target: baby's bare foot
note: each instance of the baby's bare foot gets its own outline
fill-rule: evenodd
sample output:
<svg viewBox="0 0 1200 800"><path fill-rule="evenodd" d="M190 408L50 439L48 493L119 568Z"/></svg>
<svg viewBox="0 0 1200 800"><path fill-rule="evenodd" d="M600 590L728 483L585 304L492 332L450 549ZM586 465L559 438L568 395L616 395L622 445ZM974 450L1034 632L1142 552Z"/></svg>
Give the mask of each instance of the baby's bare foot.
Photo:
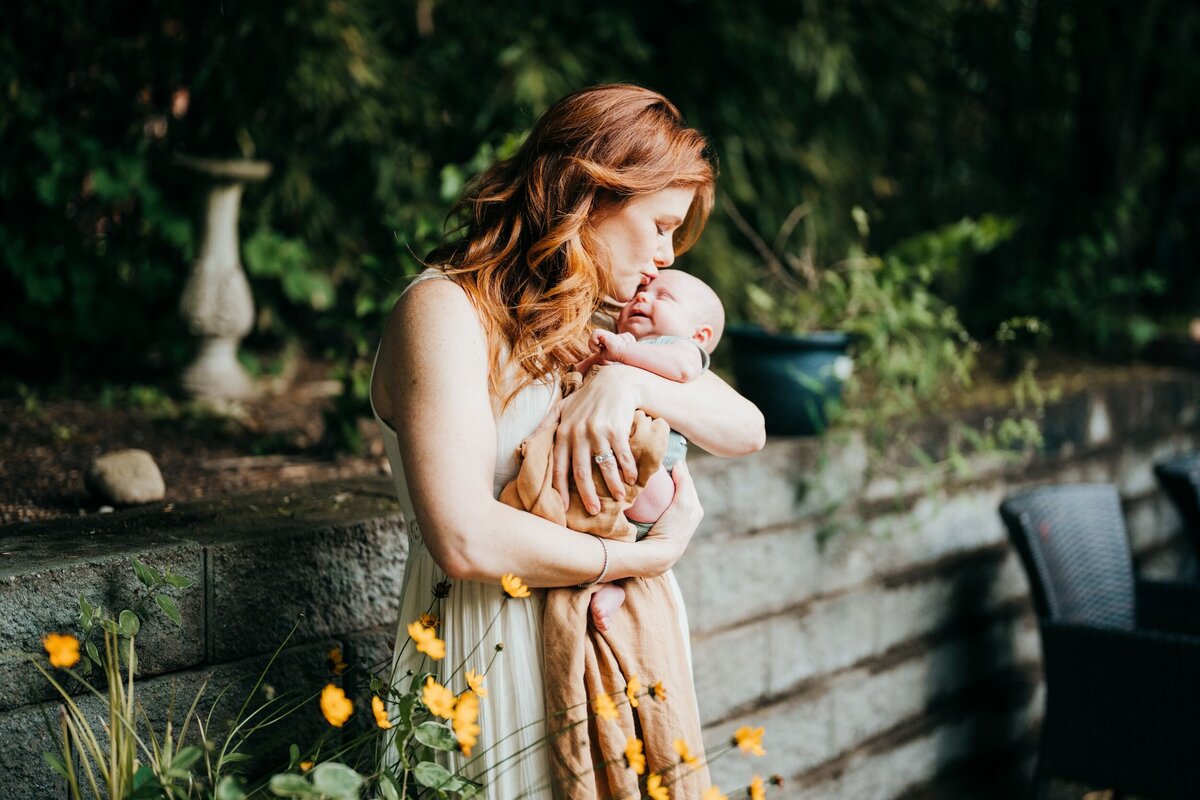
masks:
<svg viewBox="0 0 1200 800"><path fill-rule="evenodd" d="M625 590L615 583L607 583L593 594L590 603L590 611L593 624L598 631L606 631L611 623L612 616L623 604L625 597Z"/></svg>

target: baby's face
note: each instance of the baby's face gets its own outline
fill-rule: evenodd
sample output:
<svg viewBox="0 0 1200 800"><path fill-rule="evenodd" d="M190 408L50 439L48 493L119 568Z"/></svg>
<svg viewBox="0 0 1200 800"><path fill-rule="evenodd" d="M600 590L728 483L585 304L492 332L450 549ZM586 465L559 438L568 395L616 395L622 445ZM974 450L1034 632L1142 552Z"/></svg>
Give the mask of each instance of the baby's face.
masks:
<svg viewBox="0 0 1200 800"><path fill-rule="evenodd" d="M662 270L649 284L640 288L632 300L624 306L616 322L616 328L619 333L631 333L637 340L652 336L678 336L691 338L696 331L708 321L698 319L697 311L705 306L699 291L698 280L687 274L674 269Z"/></svg>

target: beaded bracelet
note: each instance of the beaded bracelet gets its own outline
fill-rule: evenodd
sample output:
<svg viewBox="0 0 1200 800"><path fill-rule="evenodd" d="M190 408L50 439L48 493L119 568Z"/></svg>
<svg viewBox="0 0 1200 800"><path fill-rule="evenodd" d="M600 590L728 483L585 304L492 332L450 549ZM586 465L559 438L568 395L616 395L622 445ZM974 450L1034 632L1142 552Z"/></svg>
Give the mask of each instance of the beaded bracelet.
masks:
<svg viewBox="0 0 1200 800"><path fill-rule="evenodd" d="M591 582L579 584L577 588L587 588L596 584L603 582L609 567L609 555L606 542L603 537L593 536L602 546L604 559L602 568L598 576Z"/></svg>

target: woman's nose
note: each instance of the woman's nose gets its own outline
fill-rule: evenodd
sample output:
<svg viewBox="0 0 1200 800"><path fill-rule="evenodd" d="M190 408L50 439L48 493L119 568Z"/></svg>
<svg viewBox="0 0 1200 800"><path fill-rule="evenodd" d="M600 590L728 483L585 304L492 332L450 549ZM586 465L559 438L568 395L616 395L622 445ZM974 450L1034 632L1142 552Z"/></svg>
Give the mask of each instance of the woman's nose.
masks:
<svg viewBox="0 0 1200 800"><path fill-rule="evenodd" d="M668 241L664 245L660 246L659 250L655 257L655 265L659 268L666 268L672 266L675 256L673 246L673 242Z"/></svg>

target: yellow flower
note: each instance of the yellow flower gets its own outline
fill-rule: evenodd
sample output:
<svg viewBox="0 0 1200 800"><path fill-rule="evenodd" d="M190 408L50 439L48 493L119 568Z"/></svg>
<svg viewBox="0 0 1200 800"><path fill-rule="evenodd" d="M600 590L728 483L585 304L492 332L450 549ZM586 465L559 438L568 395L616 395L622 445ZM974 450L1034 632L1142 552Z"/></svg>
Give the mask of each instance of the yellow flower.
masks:
<svg viewBox="0 0 1200 800"><path fill-rule="evenodd" d="M480 728L477 722L479 714L479 700L477 695L469 690L463 692L458 698L452 726L462 752L465 756L470 756L472 747L476 744Z"/></svg>
<svg viewBox="0 0 1200 800"><path fill-rule="evenodd" d="M327 656L332 665L332 670L335 676L339 676L344 672L348 665L344 662L341 647L334 647L329 650Z"/></svg>
<svg viewBox="0 0 1200 800"><path fill-rule="evenodd" d="M377 696L372 696L372 709L377 726L382 729L389 729L394 726L388 719L386 710L383 700Z"/></svg>
<svg viewBox="0 0 1200 800"><path fill-rule="evenodd" d="M420 622L425 628L435 629L439 623L439 619L438 617L427 612L422 612L419 616L418 622Z"/></svg>
<svg viewBox="0 0 1200 800"><path fill-rule="evenodd" d="M639 706L639 702L637 698L637 693L641 690L641 685L636 675L629 677L625 691L627 697L631 706L635 708Z"/></svg>
<svg viewBox="0 0 1200 800"><path fill-rule="evenodd" d="M765 791L763 786L763 782L760 776L754 775L748 787L751 800L765 800Z"/></svg>
<svg viewBox="0 0 1200 800"><path fill-rule="evenodd" d="M741 726L734 733L732 742L744 752L759 756L766 755L762 745L762 739L764 731L764 727L751 728L748 726Z"/></svg>
<svg viewBox="0 0 1200 800"><path fill-rule="evenodd" d="M617 709L611 697L606 694L602 694L595 697L593 701L593 706L596 716L608 720L614 720L618 717Z"/></svg>
<svg viewBox="0 0 1200 800"><path fill-rule="evenodd" d="M699 761L695 755L691 753L686 740L677 738L674 742L674 746L683 763L689 766L695 767L699 765Z"/></svg>
<svg viewBox="0 0 1200 800"><path fill-rule="evenodd" d="M510 597L519 599L530 597L530 591L520 578L511 573L505 573L501 579L501 584L504 590Z"/></svg>
<svg viewBox="0 0 1200 800"><path fill-rule="evenodd" d="M722 793L717 786L710 786L702 795L701 800L728 800L727 796Z"/></svg>
<svg viewBox="0 0 1200 800"><path fill-rule="evenodd" d="M433 659L438 660L445 657L445 642L437 637L434 630L426 627L418 621L409 624L407 629L410 636L416 643L417 650L428 655Z"/></svg>
<svg viewBox="0 0 1200 800"><path fill-rule="evenodd" d="M307 772L312 769L314 765L314 761L303 761L298 764L302 772Z"/></svg>
<svg viewBox="0 0 1200 800"><path fill-rule="evenodd" d="M655 700L660 701L665 701L667 698L667 692L660 680L651 687L651 692Z"/></svg>
<svg viewBox="0 0 1200 800"><path fill-rule="evenodd" d="M456 700L455 696L451 691L434 680L432 676L428 676L422 695L422 700L431 713L446 719L453 719L455 714L455 706Z"/></svg>
<svg viewBox="0 0 1200 800"><path fill-rule="evenodd" d="M55 633L49 633L43 639L43 645L48 654L50 663L53 667L69 668L75 665L80 659L80 643L74 636Z"/></svg>
<svg viewBox="0 0 1200 800"><path fill-rule="evenodd" d="M353 702L346 697L342 689L332 684L328 684L323 689L320 700L320 705L322 712L329 724L341 728L353 712Z"/></svg>
<svg viewBox="0 0 1200 800"><path fill-rule="evenodd" d="M483 675L472 670L465 670L464 676L470 690L481 698L487 697L487 691L483 686Z"/></svg>
<svg viewBox="0 0 1200 800"><path fill-rule="evenodd" d="M651 774L647 780L646 787L647 796L653 800L669 800L670 795L668 789L662 785L662 780L660 776L656 774Z"/></svg>
<svg viewBox="0 0 1200 800"><path fill-rule="evenodd" d="M624 753L628 766L638 775L644 774L645 770L645 757L643 751L643 744L641 740L631 736L627 741Z"/></svg>

